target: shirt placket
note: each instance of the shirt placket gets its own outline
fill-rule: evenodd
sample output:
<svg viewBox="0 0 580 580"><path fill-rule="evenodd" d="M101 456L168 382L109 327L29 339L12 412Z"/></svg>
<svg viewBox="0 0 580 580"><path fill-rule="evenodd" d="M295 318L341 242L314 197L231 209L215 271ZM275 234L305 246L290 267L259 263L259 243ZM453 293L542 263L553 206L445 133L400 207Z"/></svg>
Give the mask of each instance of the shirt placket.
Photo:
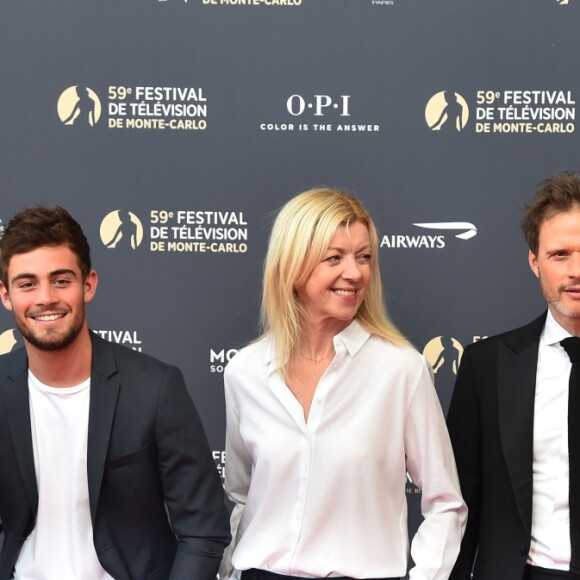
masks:
<svg viewBox="0 0 580 580"><path fill-rule="evenodd" d="M337 342L335 346L335 356L318 383L312 402L308 420L304 424L300 444L299 477L299 483L292 518L292 527L295 543L288 570L289 575L294 572L294 563L300 560L300 535L307 506L308 494L313 474L313 459L316 453L316 437L322 423L328 394L336 380L336 369L340 359L344 356L346 350L342 342Z"/></svg>

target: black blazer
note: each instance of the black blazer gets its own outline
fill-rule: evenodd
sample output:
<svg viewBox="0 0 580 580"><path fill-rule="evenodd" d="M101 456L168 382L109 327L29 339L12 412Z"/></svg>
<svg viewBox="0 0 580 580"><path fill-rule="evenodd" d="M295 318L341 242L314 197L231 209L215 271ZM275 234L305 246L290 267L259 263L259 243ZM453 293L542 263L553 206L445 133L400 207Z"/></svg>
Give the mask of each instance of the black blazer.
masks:
<svg viewBox="0 0 580 580"><path fill-rule="evenodd" d="M539 340L546 318L545 314L524 327L470 345L464 350L447 420L458 469L462 492L469 509L468 521L459 556L449 580L469 580L473 569L473 580L518 580L522 579L531 539L534 401Z"/></svg>
<svg viewBox="0 0 580 580"><path fill-rule="evenodd" d="M105 341L91 333L93 345L87 459L89 497L95 549L100 563L110 575L119 580L187 580L214 580L224 547L229 541L229 527L222 487L198 416L179 370L153 358ZM34 527L38 503L38 494L34 466L29 407L26 350L21 349L0 358L0 528L3 532L3 546L0 555L0 580L10 579L23 542Z"/></svg>

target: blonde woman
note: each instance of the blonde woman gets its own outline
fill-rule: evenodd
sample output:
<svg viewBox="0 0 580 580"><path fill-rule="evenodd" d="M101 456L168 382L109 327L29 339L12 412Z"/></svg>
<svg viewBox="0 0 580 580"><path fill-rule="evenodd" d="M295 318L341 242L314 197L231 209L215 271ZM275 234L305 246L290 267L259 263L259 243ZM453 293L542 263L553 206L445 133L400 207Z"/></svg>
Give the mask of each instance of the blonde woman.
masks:
<svg viewBox="0 0 580 580"><path fill-rule="evenodd" d="M221 579L280 580L297 577L330 578L399 579L407 573L409 546L405 489L407 472L422 491L422 512L425 517L409 549L415 564L409 575L413 580L446 580L457 556L466 517L449 440L427 363L388 319L383 305L376 228L359 200L335 189L319 188L301 193L283 207L273 225L264 271L262 309L263 335L236 355L225 370L227 421L226 460L226 490L234 505L231 521L233 539L222 564Z"/></svg>

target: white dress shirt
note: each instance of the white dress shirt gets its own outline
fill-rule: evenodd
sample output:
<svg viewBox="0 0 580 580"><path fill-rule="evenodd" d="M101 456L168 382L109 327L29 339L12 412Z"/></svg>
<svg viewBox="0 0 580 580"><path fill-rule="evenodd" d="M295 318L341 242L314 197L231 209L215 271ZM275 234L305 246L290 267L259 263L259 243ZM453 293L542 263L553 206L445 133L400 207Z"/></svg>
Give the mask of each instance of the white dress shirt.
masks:
<svg viewBox="0 0 580 580"><path fill-rule="evenodd" d="M569 571L571 554L570 541L569 500L569 473L567 417L568 413L568 388L571 365L568 355L559 342L572 335L557 323L549 311L544 329L540 338L536 383L534 414L533 475L533 497L531 543L528 560L531 565Z"/></svg>
<svg viewBox="0 0 580 580"><path fill-rule="evenodd" d="M407 570L409 547L405 488L407 472L422 491L421 509L425 518L412 542L411 554L416 565L409 573L412 580L446 580L458 553L468 511L460 495L455 463L442 413L426 360L412 348L399 347L367 332L356 320L334 338L335 356L318 383L307 422L302 407L285 384L281 371L275 366L271 339L265 338L240 350L224 372L227 415L225 489L235 505L232 515L232 543L226 552L220 573L222 579L236 578L239 570L257 568L281 574L309 577L349 576L356 578L404 577Z"/></svg>

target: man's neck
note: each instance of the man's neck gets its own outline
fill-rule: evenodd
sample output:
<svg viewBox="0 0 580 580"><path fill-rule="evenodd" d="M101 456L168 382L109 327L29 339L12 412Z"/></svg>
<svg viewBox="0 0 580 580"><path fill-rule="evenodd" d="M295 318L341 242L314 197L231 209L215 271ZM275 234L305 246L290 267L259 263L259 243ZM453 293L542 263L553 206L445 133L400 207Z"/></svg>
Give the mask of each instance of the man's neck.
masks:
<svg viewBox="0 0 580 580"><path fill-rule="evenodd" d="M88 329L83 329L73 342L65 348L53 351L38 349L26 341L26 346L29 367L32 373L43 383L55 387L71 387L79 384L90 377L92 357L92 344Z"/></svg>
<svg viewBox="0 0 580 580"><path fill-rule="evenodd" d="M550 311L556 323L558 324L573 336L580 336L580 318L576 318L569 316L565 316L561 314L558 310L550 306Z"/></svg>

